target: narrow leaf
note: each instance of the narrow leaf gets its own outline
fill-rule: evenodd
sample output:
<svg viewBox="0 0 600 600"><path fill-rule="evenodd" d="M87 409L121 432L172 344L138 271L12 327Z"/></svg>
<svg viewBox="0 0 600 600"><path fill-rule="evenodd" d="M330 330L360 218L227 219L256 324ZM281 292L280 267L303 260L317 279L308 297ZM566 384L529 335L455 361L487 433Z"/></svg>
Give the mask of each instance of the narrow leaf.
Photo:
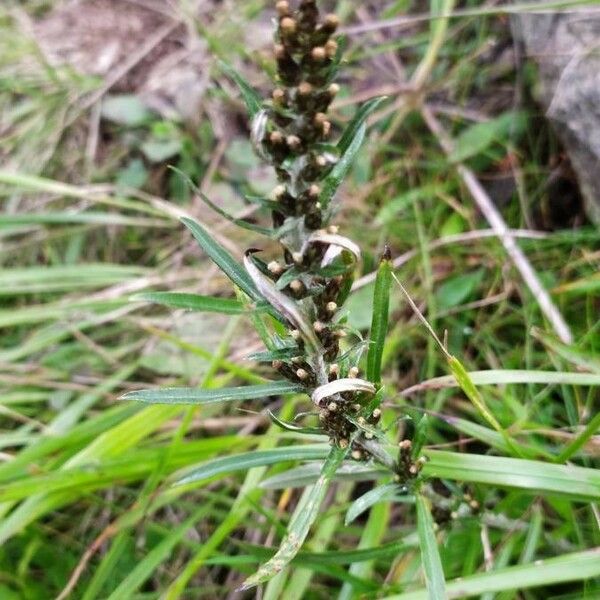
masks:
<svg viewBox="0 0 600 600"><path fill-rule="evenodd" d="M131 301L142 301L159 304L170 307L202 312L215 312L225 314L242 314L249 311L239 301L229 298L219 298L188 293L172 292L147 292L138 294L131 297Z"/></svg>
<svg viewBox="0 0 600 600"><path fill-rule="evenodd" d="M364 139L366 132L366 126L364 121L358 128L347 148L326 178L324 182L322 191L320 197L320 201L323 208L326 209L349 170L353 160L359 149Z"/></svg>
<svg viewBox="0 0 600 600"><path fill-rule="evenodd" d="M429 501L420 494L416 494L417 521L417 528L420 546L421 557L426 579L429 600L442 600L447 598L444 575L434 530L434 524L430 510Z"/></svg>
<svg viewBox="0 0 600 600"><path fill-rule="evenodd" d="M255 300L261 300L261 297L250 277L242 266L219 244L210 235L199 223L192 219L187 217L182 217L182 221L186 227L190 230L195 238L203 249L209 256L229 278L233 283L249 296Z"/></svg>
<svg viewBox="0 0 600 600"><path fill-rule="evenodd" d="M382 358L388 326L389 298L391 282L392 263L389 257L389 251L386 250L379 266L376 277L373 300L373 307L369 349L368 349L366 374L368 380L378 386L381 382L381 368Z"/></svg>
<svg viewBox="0 0 600 600"><path fill-rule="evenodd" d="M218 475L239 471L261 466L296 460L317 460L325 458L330 447L326 444L315 444L313 445L291 446L264 450L260 450L237 454L232 456L221 457L207 462L192 470L182 478L176 481L176 485L184 485Z"/></svg>
<svg viewBox="0 0 600 600"><path fill-rule="evenodd" d="M354 139L359 129L363 124L369 115L375 111L388 97L383 96L370 99L361 106L346 127L337 145L337 147L341 155L344 154Z"/></svg>
<svg viewBox="0 0 600 600"><path fill-rule="evenodd" d="M231 66L223 61L219 61L219 66L223 72L233 80L237 85L243 97L250 119L251 119L261 110L262 104L262 99L260 95L235 69Z"/></svg>
<svg viewBox="0 0 600 600"><path fill-rule="evenodd" d="M217 402L256 399L261 399L271 396L301 392L305 389L300 385L285 381L279 381L249 386L213 389L189 388L176 388L148 389L129 392L121 396L121 400L134 400L152 404L209 404Z"/></svg>
<svg viewBox="0 0 600 600"><path fill-rule="evenodd" d="M345 457L347 450L333 446L324 464L318 481L312 486L305 490L288 527L288 531L277 552L268 562L261 566L255 574L250 577L242 584L241 589L247 589L255 586L270 579L278 573L295 557L307 536L312 525L316 519L329 484Z"/></svg>
<svg viewBox="0 0 600 600"><path fill-rule="evenodd" d="M357 498L350 506L346 514L345 521L345 525L349 525L359 516L377 503L395 497L400 489L397 483L387 483L376 487Z"/></svg>
<svg viewBox="0 0 600 600"><path fill-rule="evenodd" d="M486 421L502 435L512 452L519 456L522 456L521 451L506 431L500 424L489 409L461 362L455 356L449 356L448 361L450 369L462 390Z"/></svg>

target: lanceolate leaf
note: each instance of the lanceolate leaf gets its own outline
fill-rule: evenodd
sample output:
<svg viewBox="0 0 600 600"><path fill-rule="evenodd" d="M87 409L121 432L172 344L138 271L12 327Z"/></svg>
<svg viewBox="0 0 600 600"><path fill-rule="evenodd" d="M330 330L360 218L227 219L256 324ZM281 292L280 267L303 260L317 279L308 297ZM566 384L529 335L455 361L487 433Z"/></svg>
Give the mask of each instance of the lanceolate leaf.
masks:
<svg viewBox="0 0 600 600"><path fill-rule="evenodd" d="M434 530L434 525L430 510L429 501L420 494L416 494L417 521L417 527L423 568L425 573L429 600L441 600L447 598L445 587L444 575Z"/></svg>
<svg viewBox="0 0 600 600"><path fill-rule="evenodd" d="M323 209L326 209L338 188L344 179L350 168L353 160L359 149L364 139L366 132L366 126L364 121L358 128L347 148L324 181L323 188L319 198Z"/></svg>
<svg viewBox="0 0 600 600"><path fill-rule="evenodd" d="M265 450L260 450L223 457L209 461L194 469L176 482L177 485L183 485L218 475L289 461L298 460L317 460L325 458L330 448L327 444L306 445L283 447Z"/></svg>
<svg viewBox="0 0 600 600"><path fill-rule="evenodd" d="M238 300L229 298L219 298L188 293L172 292L148 292L135 295L131 297L131 301L144 301L159 304L170 307L202 312L215 312L225 314L242 314L248 312L248 309L241 304Z"/></svg>
<svg viewBox="0 0 600 600"><path fill-rule="evenodd" d="M255 300L261 300L262 298L252 280L244 268L219 244L212 237L201 225L191 218L186 217L182 217L182 221L191 232L202 248L230 279L238 287L249 296Z"/></svg>
<svg viewBox="0 0 600 600"><path fill-rule="evenodd" d="M394 483L383 484L370 490L353 501L348 510L345 519L345 524L347 525L353 522L357 517L377 503L395 497L399 490L398 484Z"/></svg>
<svg viewBox="0 0 600 600"><path fill-rule="evenodd" d="M136 400L151 404L208 404L217 402L247 400L252 399L262 399L270 396L300 392L305 389L300 385L284 381L247 386L213 389L189 388L168 388L139 390L126 393L120 399L125 400Z"/></svg>
<svg viewBox="0 0 600 600"><path fill-rule="evenodd" d="M312 525L316 519L329 484L337 469L343 461L348 449L333 447L330 452L323 466L320 477L315 484L305 490L289 524L287 533L275 555L266 563L260 567L258 571L244 582L241 589L248 589L270 579L278 573L295 557L307 536Z"/></svg>
<svg viewBox="0 0 600 600"><path fill-rule="evenodd" d="M388 324L389 302L389 295L391 283L391 277L392 267L391 260L386 256L381 261L378 269L375 283L373 307L370 341L367 358L367 379L377 386L381 381L381 364Z"/></svg>
<svg viewBox="0 0 600 600"><path fill-rule="evenodd" d="M232 67L228 64L222 61L219 61L219 66L237 85L241 93L247 108L250 119L251 119L261 110L262 104L262 99L258 92Z"/></svg>
<svg viewBox="0 0 600 600"><path fill-rule="evenodd" d="M377 109L388 97L383 96L374 98L364 103L358 110L347 126L338 142L337 147L341 155L345 153L354 139L357 133L369 115Z"/></svg>

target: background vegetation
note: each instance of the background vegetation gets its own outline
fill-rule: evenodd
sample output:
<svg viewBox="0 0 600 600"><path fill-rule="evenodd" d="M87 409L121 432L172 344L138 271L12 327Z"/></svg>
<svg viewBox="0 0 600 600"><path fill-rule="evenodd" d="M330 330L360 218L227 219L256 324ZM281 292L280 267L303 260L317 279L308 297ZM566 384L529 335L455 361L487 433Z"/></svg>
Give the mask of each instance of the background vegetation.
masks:
<svg viewBox="0 0 600 600"><path fill-rule="evenodd" d="M204 224L237 257L255 239L208 211L173 164L223 207L261 222L242 194L264 194L274 186L272 176L251 154L242 102L215 60L225 58L266 94L271 85L257 65L270 65L270 7L260 1L191 3L81 2L72 14L57 2L4 2L0 16L0 120L1 140L0 291L0 598L226 598L276 547L300 493L289 480L272 478L290 467L321 456L320 438L302 448L296 435L271 425L265 407L286 418L305 405L297 398L189 408L138 405L117 400L127 390L168 385L218 387L263 382L272 372L244 358L263 347L243 317L169 310L130 299L135 293L168 289L231 297L230 287L177 220L188 214ZM515 457L515 452L457 388L423 383L449 372L445 359L395 287L384 361L388 424L414 410L430 412L426 447L454 452L442 473L479 502L481 509L442 526L437 538L449 594L490 598L593 598L599 595L598 461L600 232L585 217L567 159L533 97L537 73L511 37L510 16L490 2L354 2L323 2L347 23L347 62L334 115L345 123L361 101L386 93L390 99L372 118L370 133L343 191L339 225L363 250L362 272L348 306L351 325L366 333L371 320L372 274L384 243L390 244L400 279L450 349L470 371L491 370L479 391L488 407L531 463L470 462L470 454ZM345 526L346 510L372 483L343 480L336 484L303 553L263 591L263 598L424 597L420 546L433 540L417 532L415 506L384 500ZM47 42L57 17L67 22L74 47L107 48L106 38L76 37L86 13L99 31L102 6L121 23L140 19L142 36L101 76L81 64L60 66ZM485 216L485 201L497 207L544 287L559 317L549 321ZM159 57L174 51L199 79L184 79L150 93L143 83ZM177 471L206 462L206 479L185 486L171 487ZM249 463L247 452L277 449L270 459ZM482 185L475 201L470 171ZM551 463L584 466L553 470ZM395 27L384 27L386 20L401 18ZM229 462L210 462L227 454Z"/></svg>

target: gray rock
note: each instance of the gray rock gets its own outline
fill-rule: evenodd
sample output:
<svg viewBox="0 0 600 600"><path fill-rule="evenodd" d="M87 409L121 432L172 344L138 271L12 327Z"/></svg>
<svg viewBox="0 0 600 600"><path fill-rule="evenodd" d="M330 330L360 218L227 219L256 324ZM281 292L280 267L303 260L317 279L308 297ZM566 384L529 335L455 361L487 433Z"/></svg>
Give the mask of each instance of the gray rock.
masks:
<svg viewBox="0 0 600 600"><path fill-rule="evenodd" d="M544 11L514 15L513 24L516 35L523 41L527 56L538 64L540 79L537 95L567 151L577 176L588 214L593 221L600 224L600 9L588 7L562 12Z"/></svg>

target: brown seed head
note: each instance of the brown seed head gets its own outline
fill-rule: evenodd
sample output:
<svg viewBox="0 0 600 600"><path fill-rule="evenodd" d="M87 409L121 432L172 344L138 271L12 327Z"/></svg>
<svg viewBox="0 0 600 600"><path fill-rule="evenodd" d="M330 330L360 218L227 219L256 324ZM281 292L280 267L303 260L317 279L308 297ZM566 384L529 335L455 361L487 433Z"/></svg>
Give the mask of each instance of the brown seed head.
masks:
<svg viewBox="0 0 600 600"><path fill-rule="evenodd" d="M313 324L313 328L316 333L321 333L325 328L326 327L325 324L320 321L315 321Z"/></svg>
<svg viewBox="0 0 600 600"><path fill-rule="evenodd" d="M336 96L340 89L340 86L336 83L332 83L327 89L329 95L333 97Z"/></svg>
<svg viewBox="0 0 600 600"><path fill-rule="evenodd" d="M301 281L297 279L294 279L290 284L290 289L295 292L297 293L301 291L302 291L303 287L304 287Z"/></svg>
<svg viewBox="0 0 600 600"><path fill-rule="evenodd" d="M284 138L280 131L274 131L270 133L269 138L270 142L274 144L280 144L283 142Z"/></svg>
<svg viewBox="0 0 600 600"><path fill-rule="evenodd" d="M320 127L322 127L323 123L327 120L327 116L324 112L319 112L315 114L314 119L314 124Z"/></svg>
<svg viewBox="0 0 600 600"><path fill-rule="evenodd" d="M276 261L272 261L268 263L267 268L272 274L277 275L281 274L283 271L283 267Z"/></svg>
<svg viewBox="0 0 600 600"><path fill-rule="evenodd" d="M277 105L281 105L283 102L285 98L285 92L282 88L277 88L273 90L272 94L272 98L273 102Z"/></svg>
<svg viewBox="0 0 600 600"><path fill-rule="evenodd" d="M338 47L338 46L337 42L333 40L329 40L325 45L324 47L326 56L331 59L335 57Z"/></svg>
<svg viewBox="0 0 600 600"><path fill-rule="evenodd" d="M348 372L348 377L351 378L356 378L358 377L359 371L358 367L354 366L355 367L351 367Z"/></svg>
<svg viewBox="0 0 600 600"><path fill-rule="evenodd" d="M338 307L337 303L331 301L327 303L326 308L327 312L331 313L335 313Z"/></svg>
<svg viewBox="0 0 600 600"><path fill-rule="evenodd" d="M283 59L286 55L286 52L285 47L281 44L275 44L274 49L275 58L279 60Z"/></svg>
<svg viewBox="0 0 600 600"><path fill-rule="evenodd" d="M297 90L299 94L304 96L309 94L312 93L313 89L314 89L312 85L308 82L304 81L299 84Z"/></svg>
<svg viewBox="0 0 600 600"><path fill-rule="evenodd" d="M292 149L296 149L300 146L301 142L300 138L298 136L294 135L288 135L286 138L286 142L288 146Z"/></svg>
<svg viewBox="0 0 600 600"><path fill-rule="evenodd" d="M296 376L301 380L305 380L308 376L307 370L300 368L296 370Z"/></svg>
<svg viewBox="0 0 600 600"><path fill-rule="evenodd" d="M311 184L308 190L308 195L312 198L318 198L321 192L321 187L316 184Z"/></svg>
<svg viewBox="0 0 600 600"><path fill-rule="evenodd" d="M332 32L336 30L339 25L339 18L334 14L327 14L324 19L324 25L327 29L327 30Z"/></svg>

